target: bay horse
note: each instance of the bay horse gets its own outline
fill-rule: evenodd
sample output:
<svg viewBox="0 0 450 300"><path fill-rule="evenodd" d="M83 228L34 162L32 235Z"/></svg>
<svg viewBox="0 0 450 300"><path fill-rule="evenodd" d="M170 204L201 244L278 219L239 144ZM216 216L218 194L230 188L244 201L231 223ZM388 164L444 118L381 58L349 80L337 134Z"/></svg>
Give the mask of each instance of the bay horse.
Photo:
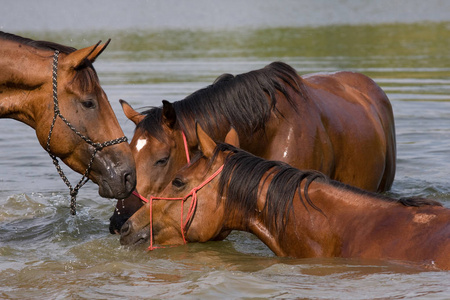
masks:
<svg viewBox="0 0 450 300"><path fill-rule="evenodd" d="M237 148L239 140L235 131L231 130L226 139L227 144L217 144L199 127L198 136L201 152L194 157L190 163L178 171L159 197L153 197L122 226L120 242L124 245L138 244L151 240L150 250L157 248L152 244L167 245L178 245L190 242L204 242L216 239L232 230L246 231L255 235L277 255L296 258L335 257L387 260L423 266L427 268L450 269L450 209L442 207L440 203L429 199L417 198L394 199L358 189L330 179L316 170L301 171L282 162L265 160Z"/></svg>
<svg viewBox="0 0 450 300"><path fill-rule="evenodd" d="M12 118L22 122L33 128L42 147L50 153L59 172L62 172L56 159L58 157L73 170L84 175L84 182L90 179L99 186L99 194L103 197L120 199L129 196L136 184L136 176L134 159L123 132L104 92L100 85L97 74L92 64L107 46L109 42L102 44L97 44L80 50L48 41L36 41L0 31L0 118ZM81 182L74 188L66 181L71 190L71 195L76 194Z"/></svg>
<svg viewBox="0 0 450 300"><path fill-rule="evenodd" d="M318 170L336 180L370 191L384 192L392 186L396 167L396 145L394 119L391 105L386 95L374 81L362 74L351 72L339 72L327 74L313 74L300 77L292 67L282 62L274 62L263 68L235 76L228 74L221 75L212 85L195 92L183 100L172 103L163 100L163 106L139 113L123 100L122 105L125 115L136 124L135 134L130 144L137 167L137 192L143 196L158 195L176 173L187 161L188 155L194 155L198 150L198 142L195 133L196 120L215 141L222 141L231 127L235 128L239 135L241 148L264 159L284 161L297 168ZM133 195L123 201L119 200L110 224L111 233L118 232L123 224L143 203Z"/></svg>

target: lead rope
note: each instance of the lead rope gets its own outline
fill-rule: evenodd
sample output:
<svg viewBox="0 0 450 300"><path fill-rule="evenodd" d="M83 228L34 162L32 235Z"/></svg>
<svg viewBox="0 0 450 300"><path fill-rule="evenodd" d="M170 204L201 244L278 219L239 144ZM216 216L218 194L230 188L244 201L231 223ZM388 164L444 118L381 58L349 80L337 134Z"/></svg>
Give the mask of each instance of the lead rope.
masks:
<svg viewBox="0 0 450 300"><path fill-rule="evenodd" d="M76 197L80 188L89 180L88 176L92 167L96 153L106 147L128 141L125 136L102 143L97 143L80 133L60 112L58 103L57 84L58 61L59 51L55 50L53 58L52 73L53 98L54 108L54 114L47 141L46 150L53 161L58 173L64 182L69 187L71 199L70 206L70 212L72 215L76 215ZM50 144L52 134L56 121L58 117L75 133L87 143L92 146L94 150L86 170L77 185L73 188L70 182L64 173L55 155L51 153Z"/></svg>
<svg viewBox="0 0 450 300"><path fill-rule="evenodd" d="M153 215L152 208L153 200L177 201L181 201L180 228L183 241L184 244L187 244L186 236L187 232L186 226L192 219L194 215L197 205L198 199L197 192L209 183L223 171L224 165L222 165L219 169L198 186L193 188L185 197L170 198L166 197L158 197L152 196L148 199L147 199L135 191L132 193L143 201L149 203L150 231L150 245L148 248L149 251L167 247L157 247L153 246L153 228L152 223ZM184 203L189 197L193 197L191 201L185 222L183 222L184 208Z"/></svg>

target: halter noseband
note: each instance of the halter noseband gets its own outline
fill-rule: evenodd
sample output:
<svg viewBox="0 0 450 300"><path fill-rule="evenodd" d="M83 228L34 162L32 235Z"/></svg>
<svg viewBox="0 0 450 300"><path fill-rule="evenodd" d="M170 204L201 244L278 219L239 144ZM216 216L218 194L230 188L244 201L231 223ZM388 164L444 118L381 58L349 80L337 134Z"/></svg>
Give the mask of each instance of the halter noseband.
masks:
<svg viewBox="0 0 450 300"><path fill-rule="evenodd" d="M128 141L125 136L101 143L94 142L88 137L79 132L61 113L59 109L57 90L57 79L58 63L59 51L55 50L53 58L52 78L53 92L54 114L48 136L46 149L53 161L58 173L64 182L69 187L71 199L70 210L72 215L76 215L76 197L80 188L89 180L88 176L92 167L96 153L106 147ZM73 188L60 166L56 156L50 152L50 143L53 130L58 117L76 134L87 143L92 146L94 150L86 170L77 185Z"/></svg>
<svg viewBox="0 0 450 300"><path fill-rule="evenodd" d="M198 186L193 188L186 196L182 197L173 198L163 197L158 197L152 196L148 199L144 197L134 190L132 193L143 201L149 203L150 231L150 245L148 248L149 252L155 249L163 248L165 247L153 247L153 235L152 216L153 218L152 208L153 200L177 201L181 201L181 215L180 220L181 234L183 239L183 243L186 244L187 242L186 238L187 228L186 230L187 225L192 219L194 215L197 205L197 192L209 183L222 172L224 166L223 164L220 168ZM189 197L193 197L191 201L185 222L183 222L183 217L184 213L183 204Z"/></svg>

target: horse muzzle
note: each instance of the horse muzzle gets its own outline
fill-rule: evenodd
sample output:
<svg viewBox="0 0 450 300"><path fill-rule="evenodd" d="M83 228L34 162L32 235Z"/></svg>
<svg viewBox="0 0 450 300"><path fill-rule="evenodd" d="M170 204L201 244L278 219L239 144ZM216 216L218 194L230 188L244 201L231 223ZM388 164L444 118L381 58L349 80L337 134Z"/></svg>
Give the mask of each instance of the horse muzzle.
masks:
<svg viewBox="0 0 450 300"><path fill-rule="evenodd" d="M122 245L135 246L143 244L149 241L150 237L149 231L149 227L147 226L139 230L135 230L133 226L133 224L129 219L122 227L120 231L120 244Z"/></svg>
<svg viewBox="0 0 450 300"><path fill-rule="evenodd" d="M98 152L93 164L90 178L99 185L99 196L106 198L111 198L122 199L130 196L136 185L136 174L134 160L132 159L126 159L126 156L119 158L115 156L108 155L107 149Z"/></svg>
<svg viewBox="0 0 450 300"><path fill-rule="evenodd" d="M106 198L111 198L122 199L128 197L134 189L136 184L136 176L132 169L124 170L119 172L115 172L114 176L108 177L104 177L98 182L99 190L99 196Z"/></svg>

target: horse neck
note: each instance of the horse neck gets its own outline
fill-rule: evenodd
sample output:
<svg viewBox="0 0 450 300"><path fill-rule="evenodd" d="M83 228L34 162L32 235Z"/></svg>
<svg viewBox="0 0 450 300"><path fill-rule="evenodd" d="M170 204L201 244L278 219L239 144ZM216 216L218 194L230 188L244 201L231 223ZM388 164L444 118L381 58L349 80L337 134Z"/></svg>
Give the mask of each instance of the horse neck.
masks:
<svg viewBox="0 0 450 300"><path fill-rule="evenodd" d="M36 94L42 90L42 85L47 82L50 83L51 79L51 55L50 51L38 50L25 45L20 45L10 41L0 41L0 68L2 71L0 75L0 117L7 118L13 118L23 122L35 128L34 119L36 113L34 105L36 98Z"/></svg>
<svg viewBox="0 0 450 300"><path fill-rule="evenodd" d="M355 231L355 226L359 225L367 230L378 227L377 221L384 217L392 215L392 209L400 205L334 187L326 183L313 181L308 189L308 195L314 205L322 211L317 210L305 201L304 189L304 182L300 187L303 200L300 199L297 192L293 200L293 209L290 214L283 233L278 230L270 230L270 225L261 217L255 217L248 223L246 228L234 228L248 231L254 234L262 241L278 256L305 257L330 257L343 256L342 247L354 238L347 233ZM259 193L257 210L261 211L265 204L267 188L263 188Z"/></svg>
<svg viewBox="0 0 450 300"><path fill-rule="evenodd" d="M256 202L254 206L250 208L250 211L245 211L245 209L233 208L223 214L227 215L224 220L223 231L228 230L237 230L249 232L255 235L273 251L277 256L286 256L287 253L280 242L279 237L270 230L270 224L267 223L262 213L264 209L266 201L267 190L273 174L267 172L260 181ZM224 201L239 202L243 199L230 199L228 195L226 195L221 199L227 199ZM222 203L223 208L227 206ZM246 189L244 193L248 192Z"/></svg>

